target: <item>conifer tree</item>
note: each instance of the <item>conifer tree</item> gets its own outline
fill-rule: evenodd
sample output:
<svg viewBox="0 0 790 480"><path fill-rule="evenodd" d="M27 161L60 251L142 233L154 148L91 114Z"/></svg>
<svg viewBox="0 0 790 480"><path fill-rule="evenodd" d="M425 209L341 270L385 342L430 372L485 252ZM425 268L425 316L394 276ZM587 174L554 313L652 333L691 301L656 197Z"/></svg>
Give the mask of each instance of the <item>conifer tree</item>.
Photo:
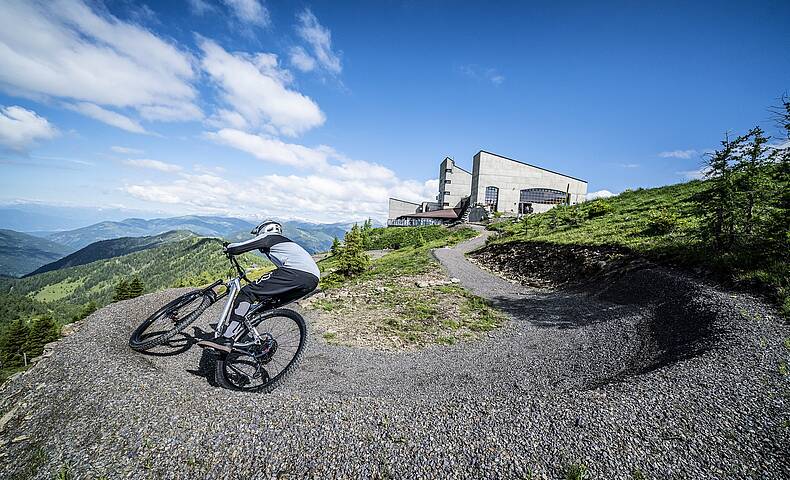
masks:
<svg viewBox="0 0 790 480"><path fill-rule="evenodd" d="M372 232L373 228L372 221L369 217L363 224L360 232L362 240L363 248L368 251L371 247L372 241Z"/></svg>
<svg viewBox="0 0 790 480"><path fill-rule="evenodd" d="M130 282L128 292L128 298L134 298L139 296L144 293L144 286L139 277L134 277L132 281Z"/></svg>
<svg viewBox="0 0 790 480"><path fill-rule="evenodd" d="M9 323L0 336L0 357L3 367L16 367L24 365L23 353L28 334L28 329L26 323L20 318Z"/></svg>
<svg viewBox="0 0 790 480"><path fill-rule="evenodd" d="M27 354L29 358L40 355L43 351L44 345L57 339L59 336L57 332L57 325L51 315L44 315L33 320L29 329L24 346L24 350Z"/></svg>
<svg viewBox="0 0 790 480"><path fill-rule="evenodd" d="M356 223L350 231L346 232L343 246L341 254L339 255L337 272L347 277L351 277L359 274L365 271L369 267L370 259L364 248L361 230Z"/></svg>
<svg viewBox="0 0 790 480"><path fill-rule="evenodd" d="M338 255L341 251L342 247L338 238L335 236L331 247L330 250L331 255L334 256Z"/></svg>
<svg viewBox="0 0 790 480"><path fill-rule="evenodd" d="M112 300L115 302L131 298L129 295L129 283L122 279L116 287L115 294Z"/></svg>

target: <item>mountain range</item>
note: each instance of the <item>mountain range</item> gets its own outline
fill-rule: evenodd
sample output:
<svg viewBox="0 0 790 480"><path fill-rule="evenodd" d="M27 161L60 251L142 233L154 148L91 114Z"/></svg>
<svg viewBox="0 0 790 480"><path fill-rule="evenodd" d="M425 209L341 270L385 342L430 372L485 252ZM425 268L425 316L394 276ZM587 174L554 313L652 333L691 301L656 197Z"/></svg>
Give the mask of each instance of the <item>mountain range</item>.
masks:
<svg viewBox="0 0 790 480"><path fill-rule="evenodd" d="M181 216L179 217L146 219L138 218L128 218L117 221L103 221L71 230L35 230L24 233L12 230L0 230L0 276L19 276L35 274L71 266L82 265L96 260L109 258L134 252L174 240L173 236L156 237L171 232L179 231L177 238L184 238L185 232L204 237L215 237L230 241L241 241L250 238L250 232L256 224L250 221L238 218L217 216ZM341 238L354 223L316 224L299 221L283 221L284 234L303 247L311 254L329 250L335 237ZM75 220L57 219L55 215L49 215L45 212L37 211L30 213L24 210L0 207L0 227L40 225L49 220L55 225ZM116 239L120 242L100 243Z"/></svg>
<svg viewBox="0 0 790 480"><path fill-rule="evenodd" d="M70 248L47 239L29 235L11 230L0 230L0 274L11 276L20 276L58 259L70 252Z"/></svg>

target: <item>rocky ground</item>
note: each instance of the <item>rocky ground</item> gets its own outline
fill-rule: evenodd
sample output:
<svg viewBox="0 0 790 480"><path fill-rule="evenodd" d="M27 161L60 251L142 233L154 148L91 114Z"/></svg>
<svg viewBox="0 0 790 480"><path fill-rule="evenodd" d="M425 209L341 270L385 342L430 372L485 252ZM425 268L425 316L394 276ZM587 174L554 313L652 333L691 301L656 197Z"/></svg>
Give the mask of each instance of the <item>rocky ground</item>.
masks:
<svg viewBox="0 0 790 480"><path fill-rule="evenodd" d="M83 478L564 478L571 469L585 469L589 478L790 478L790 388L787 372L790 330L769 306L747 295L730 293L656 267L637 268L594 291L540 290L505 280L466 261L463 254L483 242L481 237L455 248L435 251L448 273L477 295L489 297L512 319L476 341L398 353L331 345L313 332L309 349L296 374L271 395L249 395L216 388L211 382L212 358L184 338L183 348L146 355L129 351L126 341L137 322L180 291L168 291L110 305L89 317L77 332L61 341L42 364L0 390L0 478L52 478L62 470ZM198 337L221 307L215 304L187 333Z"/></svg>

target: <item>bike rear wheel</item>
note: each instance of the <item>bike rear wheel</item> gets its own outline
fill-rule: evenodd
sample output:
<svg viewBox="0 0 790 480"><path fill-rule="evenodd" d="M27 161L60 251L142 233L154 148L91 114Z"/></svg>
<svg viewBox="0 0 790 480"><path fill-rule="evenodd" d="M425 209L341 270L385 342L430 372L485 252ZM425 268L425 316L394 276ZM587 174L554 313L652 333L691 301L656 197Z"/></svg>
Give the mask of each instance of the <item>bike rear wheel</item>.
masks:
<svg viewBox="0 0 790 480"><path fill-rule="evenodd" d="M164 344L196 320L214 301L213 290L194 290L183 295L170 302L155 312L139 325L130 337L129 344L132 349L139 351L147 350L155 346Z"/></svg>
<svg viewBox="0 0 790 480"><path fill-rule="evenodd" d="M252 342L253 338L246 329L240 334L233 351L229 353L221 353L216 363L216 382L224 387L235 390L262 393L270 393L290 375L301 358L306 343L307 329L305 322L301 315L294 311L286 309L276 309L253 316L250 321L264 340L262 345L244 345Z"/></svg>

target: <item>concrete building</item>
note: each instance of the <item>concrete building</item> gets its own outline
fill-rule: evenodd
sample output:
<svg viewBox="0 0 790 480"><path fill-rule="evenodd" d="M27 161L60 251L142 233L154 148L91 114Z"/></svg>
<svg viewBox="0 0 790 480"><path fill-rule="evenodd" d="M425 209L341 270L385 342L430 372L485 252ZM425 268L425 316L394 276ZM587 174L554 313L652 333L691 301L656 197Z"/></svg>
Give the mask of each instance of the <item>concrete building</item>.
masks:
<svg viewBox="0 0 790 480"><path fill-rule="evenodd" d="M471 192L473 175L471 173L456 165L452 158L446 157L440 165L439 180L439 193L437 197L438 204L443 208L456 208L464 198L469 197Z"/></svg>
<svg viewBox="0 0 790 480"><path fill-rule="evenodd" d="M559 204L573 205L585 201L587 190L587 182L583 180L485 151L480 151L473 158L471 201L472 205L483 205L491 212L498 212L514 214L537 213L543 212Z"/></svg>
<svg viewBox="0 0 790 480"><path fill-rule="evenodd" d="M586 201L587 182L583 180L482 150L473 157L472 173L458 166L453 159L446 157L441 163L439 169L439 189L437 203L425 202L421 204L390 198L388 225L403 226L452 223L462 221L478 221L498 211L506 215L518 215L544 212L557 205L571 205Z"/></svg>

